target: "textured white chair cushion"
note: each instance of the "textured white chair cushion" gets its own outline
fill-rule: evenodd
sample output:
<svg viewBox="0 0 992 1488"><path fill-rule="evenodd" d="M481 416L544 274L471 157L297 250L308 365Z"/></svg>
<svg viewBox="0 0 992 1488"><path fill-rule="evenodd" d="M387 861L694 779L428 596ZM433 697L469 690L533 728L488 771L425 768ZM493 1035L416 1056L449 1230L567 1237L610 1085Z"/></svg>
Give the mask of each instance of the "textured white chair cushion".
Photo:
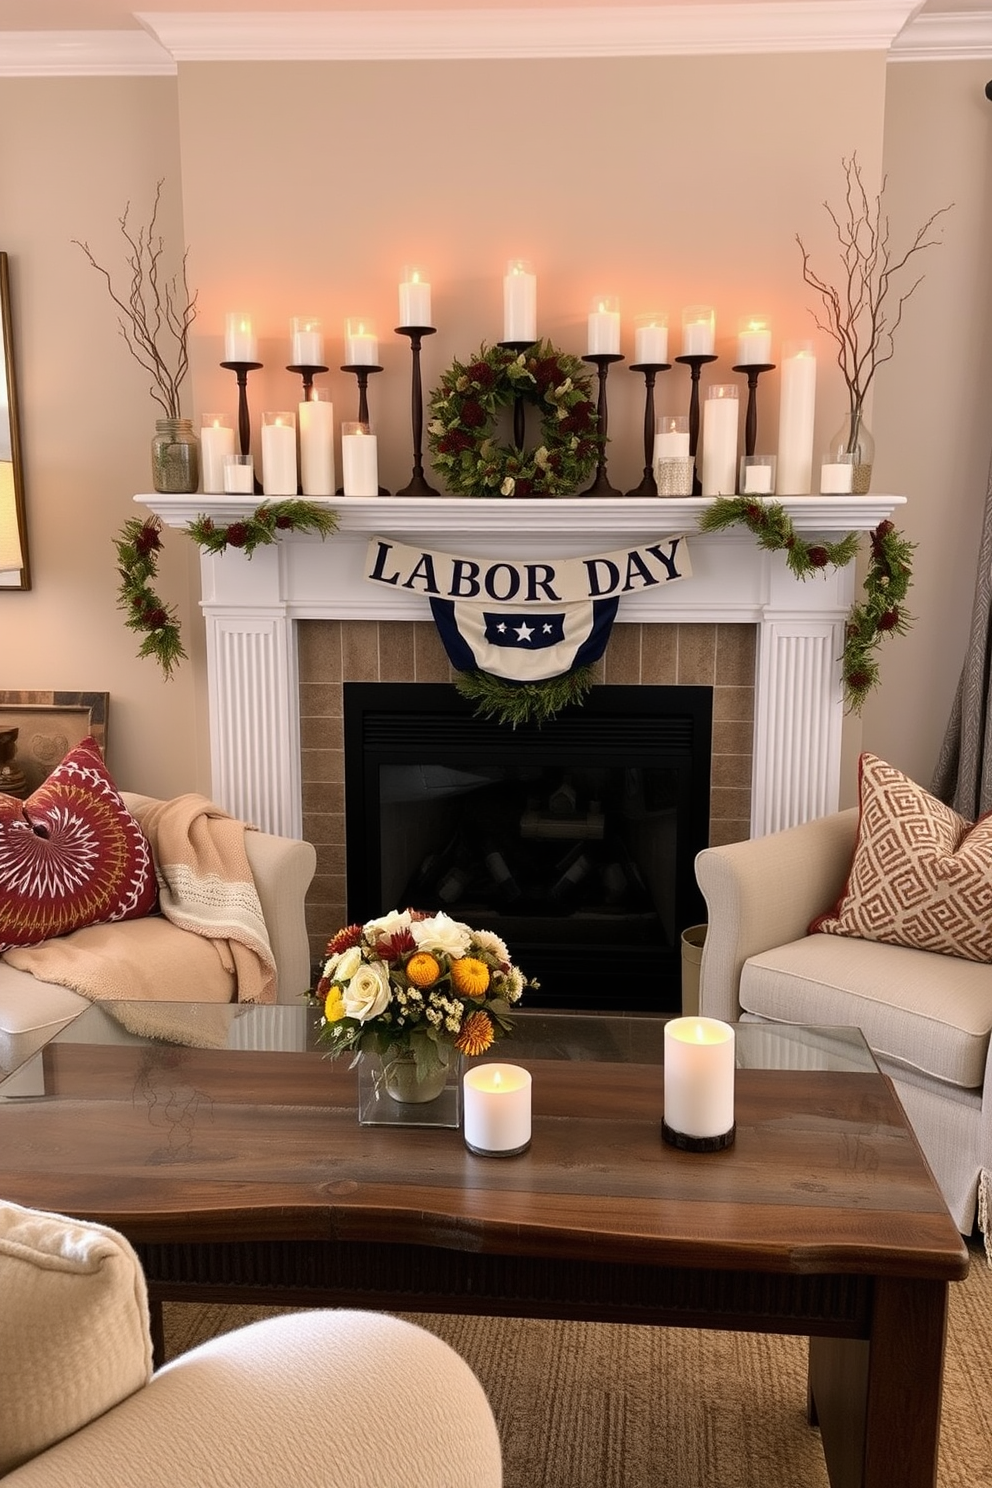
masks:
<svg viewBox="0 0 992 1488"><path fill-rule="evenodd" d="M857 1026L875 1053L969 1091L982 1087L992 1025L992 969L986 964L929 952L856 939L814 934L748 958L740 975L740 1009L766 1019L792 1023Z"/></svg>
<svg viewBox="0 0 992 1488"><path fill-rule="evenodd" d="M0 1202L0 1475L62 1439L141 1388L151 1377L152 1357L145 1278L133 1249L123 1237L106 1227Z"/></svg>

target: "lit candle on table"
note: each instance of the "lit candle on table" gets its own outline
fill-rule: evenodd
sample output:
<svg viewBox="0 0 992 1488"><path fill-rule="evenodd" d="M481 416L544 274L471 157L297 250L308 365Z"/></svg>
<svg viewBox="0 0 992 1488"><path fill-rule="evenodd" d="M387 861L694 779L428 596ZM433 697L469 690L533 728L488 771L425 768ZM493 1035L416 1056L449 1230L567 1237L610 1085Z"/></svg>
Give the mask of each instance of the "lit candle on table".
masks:
<svg viewBox="0 0 992 1488"><path fill-rule="evenodd" d="M618 299L609 295L600 295L593 298L588 319L588 336L587 355L617 355L620 351L620 317Z"/></svg>
<svg viewBox="0 0 992 1488"><path fill-rule="evenodd" d="M688 1138L687 1146L697 1142L717 1143L721 1137L728 1146L734 1132L735 1035L730 1025L714 1019L690 1016L672 1019L664 1027L664 1136L675 1145L683 1145L677 1138Z"/></svg>
<svg viewBox="0 0 992 1488"><path fill-rule="evenodd" d="M257 341L253 327L252 316L241 312L231 312L226 316L225 331L225 362L257 362Z"/></svg>
<svg viewBox="0 0 992 1488"><path fill-rule="evenodd" d="M343 492L344 496L376 496L378 492L377 440L368 424L352 421L342 423L342 460Z"/></svg>
<svg viewBox="0 0 992 1488"><path fill-rule="evenodd" d="M291 323L291 365L317 367L324 365L324 345L320 320L313 317L294 317Z"/></svg>
<svg viewBox="0 0 992 1488"><path fill-rule="evenodd" d="M345 366L374 366L378 364L378 342L373 322L365 318L350 318L346 321L345 334Z"/></svg>
<svg viewBox="0 0 992 1488"><path fill-rule="evenodd" d="M691 306L682 311L682 356L703 355L710 356L714 354L715 338L715 312L711 307Z"/></svg>
<svg viewBox="0 0 992 1488"><path fill-rule="evenodd" d="M512 1156L524 1150L531 1142L531 1074L519 1066L500 1064L482 1064L467 1071L463 1079L464 1141L471 1151L483 1156Z"/></svg>
<svg viewBox="0 0 992 1488"><path fill-rule="evenodd" d="M335 484L334 439L334 408L327 388L312 388L310 400L301 402L298 407L299 426L301 490L304 496L326 496L334 494Z"/></svg>
<svg viewBox="0 0 992 1488"><path fill-rule="evenodd" d="M752 315L744 318L740 323L738 337L736 363L741 366L771 365L771 332L766 316Z"/></svg>
<svg viewBox="0 0 992 1488"><path fill-rule="evenodd" d="M529 262L521 259L515 259L508 262L503 282L504 316L503 340L507 342L525 342L530 345L537 340L536 323L536 277Z"/></svg>
<svg viewBox="0 0 992 1488"><path fill-rule="evenodd" d="M635 351L634 360L636 365L665 365L668 360L668 337L667 316L663 314L651 314L638 317L635 321Z"/></svg>
<svg viewBox="0 0 992 1488"><path fill-rule="evenodd" d="M816 385L816 362L810 342L798 342L787 345L783 359L780 398L779 441L777 465L777 493L787 495L808 495L811 489Z"/></svg>
<svg viewBox="0 0 992 1488"><path fill-rule="evenodd" d="M404 267L399 289L399 323L401 327L431 327L431 284L426 281L421 270L415 267Z"/></svg>
<svg viewBox="0 0 992 1488"><path fill-rule="evenodd" d="M266 496L295 496L297 491L296 433L295 418L291 412L269 412L262 414L261 446L263 491Z"/></svg>
<svg viewBox="0 0 992 1488"><path fill-rule="evenodd" d="M738 414L738 391L735 385L714 385L708 389L703 412L702 439L702 495L707 496L730 496L735 494L737 473Z"/></svg>
<svg viewBox="0 0 992 1488"><path fill-rule="evenodd" d="M226 455L234 453L234 430L224 415L204 415L200 434L203 493L220 493L224 491L224 460Z"/></svg>

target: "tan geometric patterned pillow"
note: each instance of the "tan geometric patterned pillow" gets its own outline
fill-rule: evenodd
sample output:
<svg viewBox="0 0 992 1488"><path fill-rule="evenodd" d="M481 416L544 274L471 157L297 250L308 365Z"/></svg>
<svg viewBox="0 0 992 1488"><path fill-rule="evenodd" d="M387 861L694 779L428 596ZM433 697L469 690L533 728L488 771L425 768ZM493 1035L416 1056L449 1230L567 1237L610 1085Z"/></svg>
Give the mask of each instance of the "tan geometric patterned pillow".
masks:
<svg viewBox="0 0 992 1488"><path fill-rule="evenodd" d="M812 922L809 930L902 945L981 962L992 962L992 814L972 824L893 767L868 752L860 759L860 819L850 874L843 893L834 908Z"/></svg>

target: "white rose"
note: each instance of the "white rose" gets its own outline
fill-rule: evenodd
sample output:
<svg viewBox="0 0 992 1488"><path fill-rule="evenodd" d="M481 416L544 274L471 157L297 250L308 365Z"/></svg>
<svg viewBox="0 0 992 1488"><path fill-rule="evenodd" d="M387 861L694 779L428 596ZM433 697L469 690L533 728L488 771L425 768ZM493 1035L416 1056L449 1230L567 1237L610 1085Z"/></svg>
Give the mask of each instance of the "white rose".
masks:
<svg viewBox="0 0 992 1488"><path fill-rule="evenodd" d="M365 1022L380 1015L390 1005L391 993L387 970L382 962L360 965L343 992L344 1007L346 1016Z"/></svg>
<svg viewBox="0 0 992 1488"><path fill-rule="evenodd" d="M457 959L466 954L471 941L471 933L468 926L453 920L441 912L426 920L412 922L410 929L419 949L436 953L446 954Z"/></svg>
<svg viewBox="0 0 992 1488"><path fill-rule="evenodd" d="M356 945L351 947L329 959L324 969L324 975L334 981L346 981L352 976L361 963L362 955L360 947Z"/></svg>
<svg viewBox="0 0 992 1488"><path fill-rule="evenodd" d="M367 922L363 928L365 936L371 943L376 944L381 940L390 938L394 934L410 925L410 915L408 910L400 911L392 910L385 915Z"/></svg>
<svg viewBox="0 0 992 1488"><path fill-rule="evenodd" d="M515 488L515 482L514 478L507 476L503 481L500 488L501 495L507 497L512 495Z"/></svg>

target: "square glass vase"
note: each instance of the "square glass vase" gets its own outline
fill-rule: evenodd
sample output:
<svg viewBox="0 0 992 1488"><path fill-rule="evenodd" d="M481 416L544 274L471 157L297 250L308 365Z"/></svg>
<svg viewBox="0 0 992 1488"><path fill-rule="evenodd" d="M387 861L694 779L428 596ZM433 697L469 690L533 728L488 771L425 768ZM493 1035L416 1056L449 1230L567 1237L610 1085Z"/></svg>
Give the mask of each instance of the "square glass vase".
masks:
<svg viewBox="0 0 992 1488"><path fill-rule="evenodd" d="M456 1053L450 1058L441 1092L429 1100L405 1100L396 1098L387 1091L387 1082L382 1060L378 1055L364 1054L360 1057L358 1073L358 1122L364 1126L407 1126L457 1129L461 1126L462 1103L462 1056Z"/></svg>

